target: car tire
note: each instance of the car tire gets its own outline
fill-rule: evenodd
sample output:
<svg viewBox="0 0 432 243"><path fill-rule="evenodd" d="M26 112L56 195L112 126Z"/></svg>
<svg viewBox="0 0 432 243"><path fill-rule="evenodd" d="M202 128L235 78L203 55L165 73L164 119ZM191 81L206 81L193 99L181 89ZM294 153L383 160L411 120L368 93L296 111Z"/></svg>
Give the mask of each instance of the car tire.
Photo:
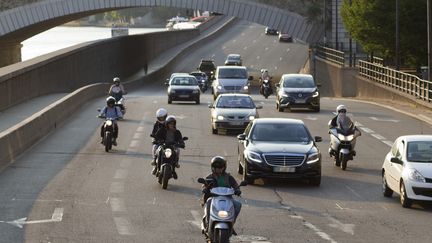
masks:
<svg viewBox="0 0 432 243"><path fill-rule="evenodd" d="M249 184L247 185L253 185L254 183L254 179L249 176L248 175L247 163L245 160L244 164L242 177L243 181L245 181Z"/></svg>
<svg viewBox="0 0 432 243"><path fill-rule="evenodd" d="M168 104L172 104L172 99L170 98L168 98Z"/></svg>
<svg viewBox="0 0 432 243"><path fill-rule="evenodd" d="M284 108L281 108L277 102L276 105L276 109L280 112L284 112Z"/></svg>
<svg viewBox="0 0 432 243"><path fill-rule="evenodd" d="M195 101L197 103L195 104L200 104L200 99L199 98Z"/></svg>
<svg viewBox="0 0 432 243"><path fill-rule="evenodd" d="M403 181L401 181L400 186L400 202L402 206L402 207L407 208L411 207L412 203L412 200L408 198L406 191L406 189Z"/></svg>
<svg viewBox="0 0 432 243"><path fill-rule="evenodd" d="M243 168L241 164L241 157L239 151L238 154L238 174L241 174L242 176L243 172Z"/></svg>
<svg viewBox="0 0 432 243"><path fill-rule="evenodd" d="M218 129L216 129L212 127L211 130L212 130L212 134L218 134Z"/></svg>
<svg viewBox="0 0 432 243"><path fill-rule="evenodd" d="M309 183L311 186L315 186L316 187L320 186L321 180L321 175L320 175L316 177L314 177L309 179Z"/></svg>
<svg viewBox="0 0 432 243"><path fill-rule="evenodd" d="M312 109L316 112L320 112L320 106L316 107Z"/></svg>
<svg viewBox="0 0 432 243"><path fill-rule="evenodd" d="M382 188L383 196L386 197L392 197L393 193L393 190L389 188L386 180L385 171L383 171L382 176Z"/></svg>

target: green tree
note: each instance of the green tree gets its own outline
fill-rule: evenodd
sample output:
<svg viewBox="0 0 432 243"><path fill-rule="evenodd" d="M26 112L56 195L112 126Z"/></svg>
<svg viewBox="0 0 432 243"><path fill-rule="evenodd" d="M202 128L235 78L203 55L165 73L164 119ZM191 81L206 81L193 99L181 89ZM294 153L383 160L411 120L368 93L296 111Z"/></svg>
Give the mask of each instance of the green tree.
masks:
<svg viewBox="0 0 432 243"><path fill-rule="evenodd" d="M351 6L348 0L344 0L341 10L341 14L345 28L351 34L352 38L358 41L366 52L381 56L388 62L394 62L395 52L395 17L396 5L394 0L351 0ZM427 23L426 0L400 0L400 50L401 64L405 66L413 66L417 67L427 64Z"/></svg>

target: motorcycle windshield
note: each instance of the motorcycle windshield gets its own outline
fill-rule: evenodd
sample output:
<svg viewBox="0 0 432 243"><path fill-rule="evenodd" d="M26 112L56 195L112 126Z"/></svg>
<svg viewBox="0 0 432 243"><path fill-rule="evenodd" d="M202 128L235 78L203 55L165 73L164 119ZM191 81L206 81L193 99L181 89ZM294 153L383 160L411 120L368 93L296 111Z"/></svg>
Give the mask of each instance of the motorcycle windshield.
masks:
<svg viewBox="0 0 432 243"><path fill-rule="evenodd" d="M215 187L210 190L211 194L221 196L229 196L234 195L234 189L225 187Z"/></svg>

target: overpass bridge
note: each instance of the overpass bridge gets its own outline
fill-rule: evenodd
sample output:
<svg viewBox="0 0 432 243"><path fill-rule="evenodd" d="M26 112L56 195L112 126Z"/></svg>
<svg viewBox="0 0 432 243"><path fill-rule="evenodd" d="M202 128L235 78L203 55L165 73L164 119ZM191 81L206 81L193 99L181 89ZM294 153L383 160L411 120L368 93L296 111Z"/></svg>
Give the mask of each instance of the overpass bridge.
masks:
<svg viewBox="0 0 432 243"><path fill-rule="evenodd" d="M158 6L184 8L198 10L206 10L223 14L227 16L231 16L277 29L305 42L312 43L320 41L324 35L323 28L318 24L313 24L308 22L306 18L294 13L269 5L262 4L245 0L108 0L40 0L38 1L7 1L3 3L6 7L13 7L0 13L0 46L2 46L0 53L0 67L21 61L21 42L28 38L46 30L73 20L98 13L120 9L139 7L154 7Z"/></svg>

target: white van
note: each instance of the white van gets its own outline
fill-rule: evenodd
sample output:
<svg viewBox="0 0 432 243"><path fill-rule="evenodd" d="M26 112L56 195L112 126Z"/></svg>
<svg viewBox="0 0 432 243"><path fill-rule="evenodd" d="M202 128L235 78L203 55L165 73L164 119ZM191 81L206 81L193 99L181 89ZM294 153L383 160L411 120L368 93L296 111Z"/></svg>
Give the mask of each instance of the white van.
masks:
<svg viewBox="0 0 432 243"><path fill-rule="evenodd" d="M253 77L248 75L246 67L242 66L218 66L216 70L212 87L213 98L216 99L219 94L228 93L237 93L248 94L250 93L249 89L249 85L250 85L249 81L253 79Z"/></svg>

